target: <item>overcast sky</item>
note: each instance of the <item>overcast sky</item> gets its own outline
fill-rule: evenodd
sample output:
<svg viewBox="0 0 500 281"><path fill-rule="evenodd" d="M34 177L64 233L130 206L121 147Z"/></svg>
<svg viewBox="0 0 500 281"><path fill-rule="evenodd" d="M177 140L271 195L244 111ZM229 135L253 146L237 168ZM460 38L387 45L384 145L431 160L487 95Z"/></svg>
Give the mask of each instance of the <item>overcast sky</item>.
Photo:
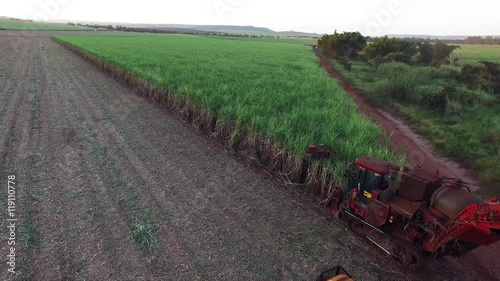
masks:
<svg viewBox="0 0 500 281"><path fill-rule="evenodd" d="M276 30L292 30L323 33L331 33L336 29L340 31L359 31L366 35L403 34L464 35L500 35L500 1L494 0L358 0L345 1L329 0L200 0L140 0L2 0L0 15L21 18L54 20L55 19L114 22L149 23L201 24L220 25L250 25L270 28Z"/></svg>

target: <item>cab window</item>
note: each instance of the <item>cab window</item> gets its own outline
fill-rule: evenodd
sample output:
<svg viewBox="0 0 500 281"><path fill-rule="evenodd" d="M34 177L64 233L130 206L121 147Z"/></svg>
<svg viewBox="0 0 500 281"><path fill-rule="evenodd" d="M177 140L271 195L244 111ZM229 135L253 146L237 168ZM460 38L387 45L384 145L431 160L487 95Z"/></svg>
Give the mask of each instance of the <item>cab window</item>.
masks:
<svg viewBox="0 0 500 281"><path fill-rule="evenodd" d="M361 191L364 192L372 193L375 189L377 189L380 183L381 179L381 175L378 174L373 172L367 171L366 170L365 176L361 184Z"/></svg>

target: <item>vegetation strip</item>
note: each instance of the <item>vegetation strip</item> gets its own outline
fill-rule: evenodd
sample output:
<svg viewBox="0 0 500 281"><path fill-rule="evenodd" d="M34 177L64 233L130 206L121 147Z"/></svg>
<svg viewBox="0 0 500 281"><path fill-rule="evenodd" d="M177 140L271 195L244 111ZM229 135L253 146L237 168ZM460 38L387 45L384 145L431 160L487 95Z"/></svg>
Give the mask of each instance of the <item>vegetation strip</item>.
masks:
<svg viewBox="0 0 500 281"><path fill-rule="evenodd" d="M491 45L448 45L438 40L433 42L414 42L403 39L382 37L373 39L371 44L367 44L359 33L325 35L319 42L319 51L336 61L335 68L351 84L358 88L371 103L398 115L411 124L416 131L429 139L441 154L459 161L478 175L482 184L481 192L494 197L499 189L500 172L497 168L500 164L500 93L500 65L497 60L500 55L500 47Z"/></svg>
<svg viewBox="0 0 500 281"><path fill-rule="evenodd" d="M343 180L343 171L348 163L357 157L369 155L395 161L399 158L382 144L381 130L366 118L357 113L356 107L335 81L331 80L316 64L317 60L308 47L295 44L277 43L263 43L246 40L210 38L178 35L137 35L133 36L54 36L54 40L72 50L137 90L141 94L171 108L196 126L219 138L232 148L246 150L271 169L281 172L294 182L320 182L323 188ZM304 149L310 144L326 143L332 147L335 161L309 162Z"/></svg>

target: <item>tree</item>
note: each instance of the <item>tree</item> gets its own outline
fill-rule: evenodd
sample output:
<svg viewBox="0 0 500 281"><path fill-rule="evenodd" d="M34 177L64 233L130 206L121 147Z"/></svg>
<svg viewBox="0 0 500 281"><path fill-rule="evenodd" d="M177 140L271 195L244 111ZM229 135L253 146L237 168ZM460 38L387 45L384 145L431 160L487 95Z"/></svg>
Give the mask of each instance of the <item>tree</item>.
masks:
<svg viewBox="0 0 500 281"><path fill-rule="evenodd" d="M344 63L344 67L345 66L350 63L349 61L357 58L366 46L367 44L367 37L365 37L358 32L346 32L342 33L336 33L331 35L325 34L322 38L318 40L318 45L321 49L324 54L330 57L338 60Z"/></svg>
<svg viewBox="0 0 500 281"><path fill-rule="evenodd" d="M425 65L429 65L432 63L434 55L434 49L432 44L428 42L424 42L426 43L419 43L418 46L418 50L420 54L419 58L419 62Z"/></svg>
<svg viewBox="0 0 500 281"><path fill-rule="evenodd" d="M485 81L482 86L483 88L489 92L494 95L500 96L500 64L495 63L486 61L481 61L480 63L484 65L484 67L483 76Z"/></svg>
<svg viewBox="0 0 500 281"><path fill-rule="evenodd" d="M359 57L359 53L366 47L367 41L367 37L362 36L359 32L346 32L341 34L336 32L332 35L325 34L322 38L318 40L318 44L324 54L339 61L347 70L350 70L351 65L351 61Z"/></svg>
<svg viewBox="0 0 500 281"><path fill-rule="evenodd" d="M476 66L466 65L462 68L459 80L467 85L470 89L481 89L486 91L494 95L500 95L500 64L485 61L481 61L482 65Z"/></svg>
<svg viewBox="0 0 500 281"><path fill-rule="evenodd" d="M498 37L496 37L488 36L484 38L480 36L470 36L472 37L467 37L464 41L465 43L470 44L481 44L496 45L500 44L500 38Z"/></svg>
<svg viewBox="0 0 500 281"><path fill-rule="evenodd" d="M386 35L385 37L375 38L372 43L367 46L364 50L362 55L368 63L372 65L377 66L382 63L389 62L401 62L409 64L412 58L417 52L417 47L416 43L412 42L402 39L392 38L388 38Z"/></svg>
<svg viewBox="0 0 500 281"><path fill-rule="evenodd" d="M432 65L437 66L438 66L448 61L448 59L451 53L456 49L460 48L460 46L446 44L441 41L437 41L433 46L434 53L433 56Z"/></svg>

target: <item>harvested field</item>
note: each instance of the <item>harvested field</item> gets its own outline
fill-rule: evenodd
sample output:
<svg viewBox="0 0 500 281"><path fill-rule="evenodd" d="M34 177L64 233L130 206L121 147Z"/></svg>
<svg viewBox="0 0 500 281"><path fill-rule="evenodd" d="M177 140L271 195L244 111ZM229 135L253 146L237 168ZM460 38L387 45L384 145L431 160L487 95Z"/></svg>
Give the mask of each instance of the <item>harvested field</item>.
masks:
<svg viewBox="0 0 500 281"><path fill-rule="evenodd" d="M156 104L147 101L54 42L44 32L28 38L8 36L0 31L0 177L4 186L8 175L16 175L16 213L18 220L16 236L16 276L6 271L7 231L5 225L1 228L2 280L263 280L312 280L323 270L336 265L343 265L359 280L477 280L479 274L461 266L451 258L430 263L420 271L411 273L403 270L396 264L350 232L318 206L314 197L280 183L253 164L246 162L227 152L215 141L210 139ZM0 194L1 206L6 206L7 189L2 186ZM7 213L1 212L0 220L5 224Z"/></svg>

